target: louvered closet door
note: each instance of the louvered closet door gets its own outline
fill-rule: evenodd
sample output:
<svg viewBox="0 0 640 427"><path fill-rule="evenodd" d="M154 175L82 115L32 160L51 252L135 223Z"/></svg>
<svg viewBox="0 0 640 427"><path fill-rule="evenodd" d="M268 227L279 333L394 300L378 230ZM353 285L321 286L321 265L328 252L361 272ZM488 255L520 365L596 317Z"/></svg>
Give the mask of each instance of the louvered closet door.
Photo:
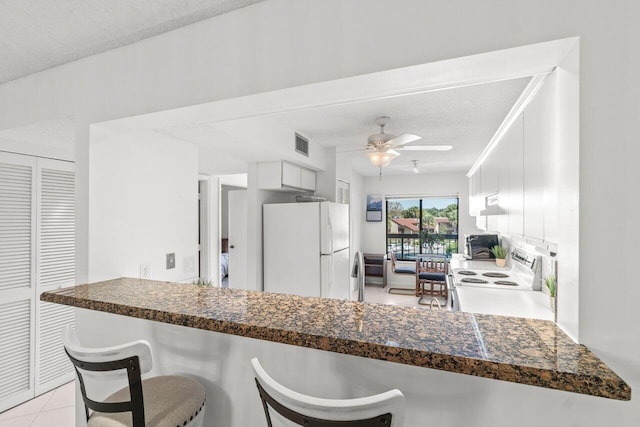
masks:
<svg viewBox="0 0 640 427"><path fill-rule="evenodd" d="M38 235L37 244L39 255L37 263L38 279L38 294L50 290L75 285L75 205L73 164L66 162L38 159ZM63 349L60 338L61 332L65 325L74 325L74 308L62 305L43 302L38 299L37 303L36 364L35 387L36 395L45 392L73 379L73 369Z"/></svg>
<svg viewBox="0 0 640 427"><path fill-rule="evenodd" d="M33 378L34 366L34 336L35 256L34 251L35 245L36 211L35 177L36 163L35 158L0 152L0 412L34 396Z"/></svg>

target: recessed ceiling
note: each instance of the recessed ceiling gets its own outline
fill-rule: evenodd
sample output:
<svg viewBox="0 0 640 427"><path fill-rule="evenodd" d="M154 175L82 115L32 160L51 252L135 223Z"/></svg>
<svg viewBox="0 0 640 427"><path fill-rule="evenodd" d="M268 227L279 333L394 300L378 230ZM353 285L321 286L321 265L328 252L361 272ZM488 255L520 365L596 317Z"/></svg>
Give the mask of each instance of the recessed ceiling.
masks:
<svg viewBox="0 0 640 427"><path fill-rule="evenodd" d="M257 0L90 0L38 0L34 1L0 1L0 84L15 79L75 60L119 47L187 25L262 1Z"/></svg>
<svg viewBox="0 0 640 427"><path fill-rule="evenodd" d="M368 135L380 132L374 118L383 115L391 116L391 120L384 132L396 135L407 133L418 135L423 139L407 145L453 145L453 150L444 152L430 151L403 151L382 172L387 175L408 174L413 173L413 160L418 160L418 169L427 172L461 171L469 169L493 136L531 79L521 78L436 91L295 112L279 114L273 117L323 146L336 146L338 151L365 147ZM380 172L370 162L364 150L340 154L351 157L353 168L366 177L376 175Z"/></svg>
<svg viewBox="0 0 640 427"><path fill-rule="evenodd" d="M453 149L447 152L427 151L404 151L383 170L384 175L413 174L413 160L417 160L418 170L424 172L436 172L467 171L485 148L531 79L527 77L448 89L325 107L239 119L227 122L197 123L157 129L160 133L197 144L201 153L200 166L202 173L240 173L246 171L246 162L282 159L282 154L272 141L272 128L285 128L300 133L319 145L333 147L338 151L364 148L368 135L380 131L374 121L377 116L388 115L392 118L385 131L397 135L404 133L419 135L423 139L408 145L452 145ZM353 168L362 176L375 176L379 173L362 150L338 154L350 160Z"/></svg>

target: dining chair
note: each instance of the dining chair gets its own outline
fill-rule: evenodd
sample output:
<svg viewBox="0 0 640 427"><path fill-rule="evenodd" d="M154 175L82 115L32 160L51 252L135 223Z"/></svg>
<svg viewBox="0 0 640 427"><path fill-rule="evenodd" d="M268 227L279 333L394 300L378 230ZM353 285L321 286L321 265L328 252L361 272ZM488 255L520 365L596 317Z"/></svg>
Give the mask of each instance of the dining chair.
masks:
<svg viewBox="0 0 640 427"><path fill-rule="evenodd" d="M416 257L416 296L422 297L426 295L447 297L446 276L448 272L448 262L446 258L433 256ZM425 286L429 285L428 290Z"/></svg>

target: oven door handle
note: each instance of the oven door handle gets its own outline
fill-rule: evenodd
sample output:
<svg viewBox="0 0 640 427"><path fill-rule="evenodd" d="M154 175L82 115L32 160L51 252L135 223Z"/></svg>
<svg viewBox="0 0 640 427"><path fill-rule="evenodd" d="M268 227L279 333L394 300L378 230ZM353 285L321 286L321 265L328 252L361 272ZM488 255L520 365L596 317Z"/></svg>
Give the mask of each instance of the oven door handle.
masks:
<svg viewBox="0 0 640 427"><path fill-rule="evenodd" d="M445 281L447 289L447 307L452 311L460 311L459 300L457 292L452 275L449 274L445 276Z"/></svg>

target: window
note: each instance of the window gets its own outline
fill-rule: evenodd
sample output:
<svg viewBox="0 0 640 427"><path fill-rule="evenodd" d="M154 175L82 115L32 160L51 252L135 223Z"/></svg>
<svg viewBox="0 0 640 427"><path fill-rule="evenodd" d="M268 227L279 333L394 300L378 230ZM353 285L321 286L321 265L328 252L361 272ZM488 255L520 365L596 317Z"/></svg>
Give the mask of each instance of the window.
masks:
<svg viewBox="0 0 640 427"><path fill-rule="evenodd" d="M416 198L386 198L386 220L387 224L386 239L387 252L395 252L398 260L415 260L417 254L430 254L449 255L458 252L458 197L420 197Z"/></svg>

